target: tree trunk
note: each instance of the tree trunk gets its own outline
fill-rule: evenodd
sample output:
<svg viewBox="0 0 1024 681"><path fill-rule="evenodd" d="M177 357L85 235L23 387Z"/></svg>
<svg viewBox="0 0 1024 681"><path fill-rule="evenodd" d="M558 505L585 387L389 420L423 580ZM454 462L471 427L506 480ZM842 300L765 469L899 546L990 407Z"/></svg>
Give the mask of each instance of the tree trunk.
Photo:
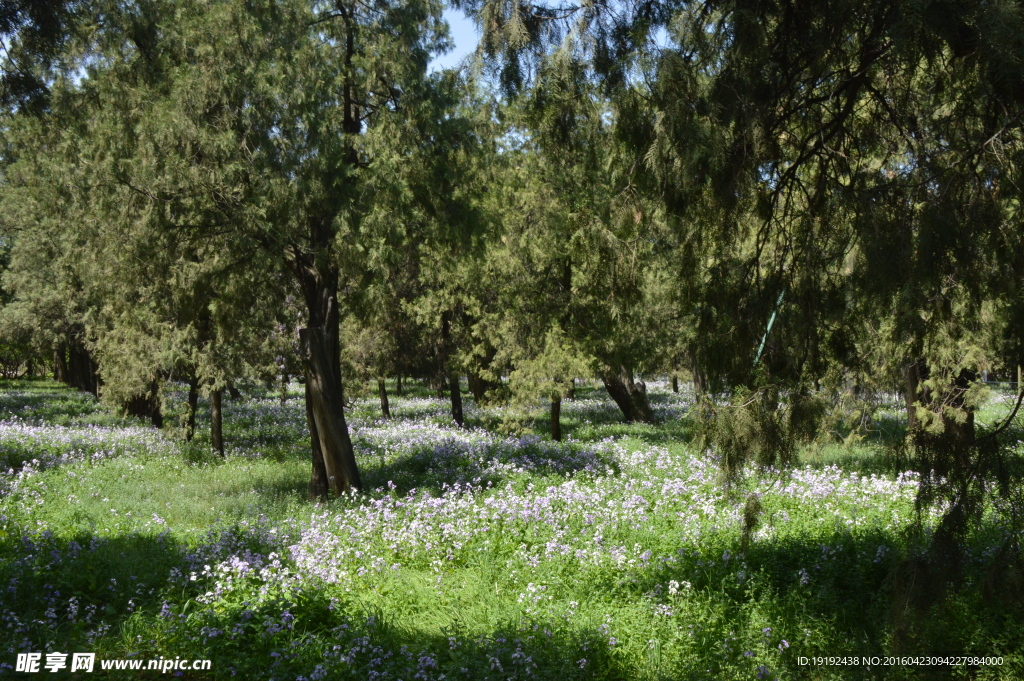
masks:
<svg viewBox="0 0 1024 681"><path fill-rule="evenodd" d="M706 395L709 390L709 382L706 374L695 357L691 359L690 368L694 390L697 395Z"/></svg>
<svg viewBox="0 0 1024 681"><path fill-rule="evenodd" d="M63 383L68 384L68 368L66 355L67 351L66 344L60 342L54 350L54 380Z"/></svg>
<svg viewBox="0 0 1024 681"><path fill-rule="evenodd" d="M389 418L391 417L388 397L385 380L384 378L378 378L378 388L382 414L384 418Z"/></svg>
<svg viewBox="0 0 1024 681"><path fill-rule="evenodd" d="M467 384L469 392L473 395L474 401L479 405L484 401L486 390L486 383L478 374L473 371L467 371Z"/></svg>
<svg viewBox="0 0 1024 681"><path fill-rule="evenodd" d="M150 416L151 424L157 428L162 428L164 424L162 412L162 408L159 391L159 383L155 378L151 384L150 393Z"/></svg>
<svg viewBox="0 0 1024 681"><path fill-rule="evenodd" d="M966 416L962 422L953 418L947 410L943 409L942 416L944 429L944 433L960 443L972 443L975 439L975 416L974 409L965 407L965 394L977 377L973 371L962 369L952 384L949 396L942 400L947 408L951 407L956 410L966 412Z"/></svg>
<svg viewBox="0 0 1024 681"><path fill-rule="evenodd" d="M327 499L330 491L330 487L323 457L320 453L321 448L312 407L312 399L310 393L308 381L305 385L305 402L307 422L310 433L313 455L310 488L310 500Z"/></svg>
<svg viewBox="0 0 1024 681"><path fill-rule="evenodd" d="M478 373L470 372L467 375L467 382L469 390L474 396L474 401L478 404L482 404L487 401L489 392L492 396L496 396L501 386L500 382L494 382L481 377Z"/></svg>
<svg viewBox="0 0 1024 681"><path fill-rule="evenodd" d="M306 379L315 428L311 432L311 441L314 431L331 491L338 495L361 488L361 481L343 411L343 400L341 392L337 316L330 336L323 327L300 329L300 346L306 370Z"/></svg>
<svg viewBox="0 0 1024 681"><path fill-rule="evenodd" d="M286 372L282 374L280 393L280 404L282 407L286 406L288 397L289 376Z"/></svg>
<svg viewBox="0 0 1024 681"><path fill-rule="evenodd" d="M398 374L396 377L396 395L400 397L402 396L402 375Z"/></svg>
<svg viewBox="0 0 1024 681"><path fill-rule="evenodd" d="M69 338L68 345L67 374L68 384L82 391L98 395L98 387L97 366L86 348L80 336L74 335Z"/></svg>
<svg viewBox="0 0 1024 681"><path fill-rule="evenodd" d="M299 349L304 368L313 473L310 490L320 498L326 498L316 478L318 467L323 466L330 491L337 495L361 488L361 481L345 418L340 365L340 318L337 302L339 274L332 250L335 233L332 214L308 222L310 250L296 253L288 261L301 287L307 308L308 327L298 329Z"/></svg>
<svg viewBox="0 0 1024 681"><path fill-rule="evenodd" d="M927 409L933 414L937 414L943 423L942 437L961 443L972 443L975 438L975 418L974 409L965 407L965 394L977 376L973 372L963 368L947 387L936 394L930 389L921 385L931 377L931 370L923 358L912 363L905 370L904 398L907 411L907 433L920 429L917 413L917 405ZM961 419L954 418L952 413L961 412Z"/></svg>
<svg viewBox="0 0 1024 681"><path fill-rule="evenodd" d="M569 399L574 401L576 398L576 378L572 378L570 381L568 396Z"/></svg>
<svg viewBox="0 0 1024 681"><path fill-rule="evenodd" d="M450 370L449 375L449 390L451 398L451 410L452 416L460 428L464 425L463 409L459 379L454 370Z"/></svg>
<svg viewBox="0 0 1024 681"><path fill-rule="evenodd" d="M923 365L923 361L919 360L908 365L904 371L904 394L905 406L907 413L907 432L909 433L916 429L917 425L916 403L920 400L918 393L920 381L927 376L921 376Z"/></svg>
<svg viewBox="0 0 1024 681"><path fill-rule="evenodd" d="M560 420L561 402L562 398L560 392L555 392L551 398L551 408L550 412L551 424L551 436L554 441L562 441L562 434Z"/></svg>
<svg viewBox="0 0 1024 681"><path fill-rule="evenodd" d="M188 408L186 428L186 441L191 442L194 436L199 393L198 388L198 381L194 376L189 378Z"/></svg>
<svg viewBox="0 0 1024 681"><path fill-rule="evenodd" d="M621 364L617 372L606 372L602 374L601 378L609 394L620 408L627 422L640 422L654 424L653 412L647 399L645 385L641 382L635 382L631 370Z"/></svg>
<svg viewBox="0 0 1024 681"><path fill-rule="evenodd" d="M222 389L217 389L211 392L211 440L213 449L221 456L224 456L223 424L222 411Z"/></svg>
<svg viewBox="0 0 1024 681"><path fill-rule="evenodd" d="M679 386L678 377L674 374L671 379L671 385L673 393L679 393Z"/></svg>
<svg viewBox="0 0 1024 681"><path fill-rule="evenodd" d="M140 418L149 418L152 425L158 428L163 428L163 420L159 392L160 385L158 379L154 378L151 382L148 392L133 397L124 404L124 409L127 414Z"/></svg>

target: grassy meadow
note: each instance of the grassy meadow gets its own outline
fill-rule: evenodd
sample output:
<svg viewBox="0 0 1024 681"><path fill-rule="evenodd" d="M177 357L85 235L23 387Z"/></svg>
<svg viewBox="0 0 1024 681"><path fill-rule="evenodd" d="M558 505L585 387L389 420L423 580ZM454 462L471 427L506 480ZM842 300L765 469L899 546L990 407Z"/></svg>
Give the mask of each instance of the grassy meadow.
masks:
<svg viewBox="0 0 1024 681"><path fill-rule="evenodd" d="M163 432L118 416L89 396L48 382L0 382L0 676L31 678L13 670L21 652L95 652L98 659L206 658L210 671L177 673L191 679L324 679L481 680L516 679L1024 679L1020 610L986 586L985 560L1005 539L996 525L972 537L963 587L923 613L900 601L899 565L922 552L939 509L924 510L923 533L915 531L917 479L888 448L903 432L897 404L876 420L875 435L854 443L808 447L794 470L749 472L740 483L725 491L712 452L699 451L690 440L689 393L673 394L663 382L648 385L660 425L625 425L605 392L590 386L562 405L566 442L551 442L541 415L530 432L502 435L500 410L466 405L467 429L454 428L446 402L411 384L404 397L391 396L392 420L381 420L376 399L359 400L348 416L367 492L321 505L308 501L309 459L301 386L295 385L284 406L276 393L253 391L240 401L225 400L226 458L209 452L207 405L201 402L197 441L184 444L172 413ZM1001 656L1003 665L800 664L801 656ZM157 679L159 672L97 670L96 677ZM1008 409L998 393L978 419L993 422ZM743 517L753 498L761 510L754 523ZM172 395L169 412L182 408L184 392Z"/></svg>

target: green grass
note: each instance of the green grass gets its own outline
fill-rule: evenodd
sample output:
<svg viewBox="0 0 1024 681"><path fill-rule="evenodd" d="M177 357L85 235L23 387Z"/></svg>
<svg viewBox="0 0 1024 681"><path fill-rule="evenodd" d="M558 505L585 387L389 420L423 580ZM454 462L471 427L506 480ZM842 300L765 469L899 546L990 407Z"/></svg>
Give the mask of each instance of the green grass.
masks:
<svg viewBox="0 0 1024 681"><path fill-rule="evenodd" d="M23 651L96 652L99 658L208 657L212 670L186 673L186 678L569 679L718 679L1021 678L1023 636L1013 570L995 575L992 557L1005 537L993 526L971 538L962 586L946 598L897 616L901 586L928 537L914 535L913 484L896 479L907 463L887 452L884 434L850 446L834 443L806 447L793 474L748 476L726 494L707 455L693 451L682 399L656 390L651 396L661 413L679 416L655 426L621 423L603 392L585 385L576 404L566 402L564 426L573 443L550 443L543 415L504 440L482 429L459 431L448 426L447 406L411 383L402 399L392 395L393 421L382 422L374 399L361 400L348 414L367 488L366 495L313 505L308 499L309 462L300 392L281 408L274 393L226 403L227 458L210 454L204 402L199 435L193 444L174 439L183 393L174 393L164 434L143 430L84 396L46 382L0 385L7 425L0 429L0 453L22 462L28 436L43 447L40 471L14 477L0 503L0 629L8 666ZM896 654L1003 655L1003 667L801 666L799 657ZM477 409L469 400L467 422L495 426L503 417L499 408ZM752 493L760 497L761 514L746 538L742 510ZM84 427L99 425L86 457L80 456ZM130 672L131 678L157 678L156 672ZM998 418L1000 403L978 417Z"/></svg>

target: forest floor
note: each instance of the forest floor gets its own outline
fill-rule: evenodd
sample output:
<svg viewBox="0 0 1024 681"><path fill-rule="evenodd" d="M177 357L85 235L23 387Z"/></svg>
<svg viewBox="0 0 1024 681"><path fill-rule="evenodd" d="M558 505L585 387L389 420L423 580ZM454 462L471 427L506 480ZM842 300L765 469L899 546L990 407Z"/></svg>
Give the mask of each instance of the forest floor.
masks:
<svg viewBox="0 0 1024 681"><path fill-rule="evenodd" d="M502 435L502 411L466 404L467 429L454 428L446 403L425 392L391 397L392 420L381 419L376 399L359 400L348 416L366 493L317 505L308 500L309 459L303 402L297 384L284 406L275 394L256 391L241 401L225 401L226 458L210 454L205 402L200 407L199 437L186 445L173 424L161 431L118 416L92 398L49 382L0 382L0 676L13 674L19 653L41 652L41 672L50 654L94 653L96 675L112 678L158 678L158 671L103 671L110 660L210 659L208 671L168 671L192 679L559 679L697 679L1024 678L1024 627L1011 599L993 598L983 567L1006 538L995 524L971 537L961 586L924 612L900 600L901 566L921 553L940 510L926 510L916 524L917 479L891 451L903 432L898 411L882 412L871 438L805 448L798 466L786 472L752 471L726 492L712 454L694 448L687 418L691 397L659 383L648 385L659 426L625 425L604 391L588 387L563 405L564 443L533 434ZM992 421L1007 411L1006 396L997 396L979 419ZM753 497L761 509L755 524L743 519ZM928 660L928 656L969 656L994 660ZM173 393L170 412L180 408L185 395Z"/></svg>

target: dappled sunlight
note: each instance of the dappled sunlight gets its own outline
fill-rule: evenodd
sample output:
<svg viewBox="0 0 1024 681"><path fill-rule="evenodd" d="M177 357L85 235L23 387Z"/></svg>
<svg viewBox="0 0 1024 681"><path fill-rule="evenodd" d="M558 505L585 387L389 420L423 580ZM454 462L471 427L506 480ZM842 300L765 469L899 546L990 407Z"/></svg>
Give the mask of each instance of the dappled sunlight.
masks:
<svg viewBox="0 0 1024 681"><path fill-rule="evenodd" d="M373 399L357 402L350 415L351 435L366 486L365 493L314 503L308 500L308 451L301 400L252 399L229 403L228 419L239 443L222 459L152 428L30 425L11 417L0 424L3 452L42 452L8 477L0 505L1 585L9 596L0 609L6 640L17 649L84 647L116 657L199 651L214 662L214 677L291 678L537 678L684 678L697 667L718 678L792 673L798 657L851 640L849 654L877 654L888 646L884 615L893 572L907 554L921 549L906 533L915 521L916 475L844 468L828 463L782 471L748 468L726 488L713 452L698 452L666 435L678 426L600 426L594 418L613 407L602 391L581 398L572 417L591 421L590 440L557 442L532 434L503 436L481 428L454 428L442 399L414 397L393 398L391 420L378 417ZM654 385L651 402L684 412L689 399ZM951 641L957 625L984 636L988 620L967 623L953 617L940 635ZM993 527L970 550L983 553L1002 538ZM941 508L924 513L924 530L935 527Z"/></svg>

